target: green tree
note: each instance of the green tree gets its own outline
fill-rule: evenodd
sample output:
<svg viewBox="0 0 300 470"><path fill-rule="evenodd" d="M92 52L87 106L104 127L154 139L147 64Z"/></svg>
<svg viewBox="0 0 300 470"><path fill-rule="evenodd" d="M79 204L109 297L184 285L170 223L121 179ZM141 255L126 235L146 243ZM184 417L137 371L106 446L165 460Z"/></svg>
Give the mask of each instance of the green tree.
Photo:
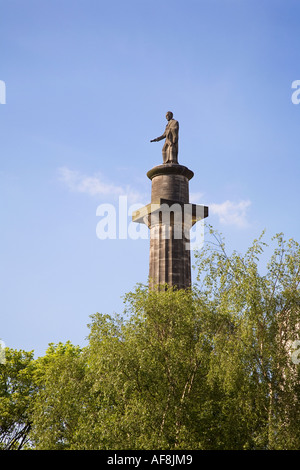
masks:
<svg viewBox="0 0 300 470"><path fill-rule="evenodd" d="M263 235L255 241L243 257L235 251L231 256L227 256L223 240L212 232L217 245L209 246L197 255L198 279L201 283L201 288L214 302L219 315L229 314L232 326L230 335L222 333L215 336L215 361L209 375L222 386L226 395L233 395L233 404L236 414L247 422L244 448L283 449L295 449L300 447L299 424L300 397L299 390L299 366L291 361L291 345L295 339L299 339L299 306L300 294L299 290L300 254L299 244L293 240L285 241L281 233L274 238L276 246L263 276L258 273L259 259L267 245L263 241Z"/></svg>
<svg viewBox="0 0 300 470"><path fill-rule="evenodd" d="M33 448L40 450L51 449L68 449L72 447L73 440L76 439L78 428L78 422L84 407L84 401L86 397L85 381L84 380L86 367L83 361L81 350L78 346L74 346L69 342L66 343L50 344L46 352L45 356L38 358L35 363L35 375L34 379L37 387L37 392L35 396L31 414L32 420L31 443Z"/></svg>
<svg viewBox="0 0 300 470"><path fill-rule="evenodd" d="M86 422L85 443L90 448L147 449L163 448L167 449L201 447L197 425L208 418L198 414L198 409L204 407L207 396L211 393L206 381L211 347L212 328L214 321L212 313L192 291L176 291L169 289L163 292L148 291L147 287L139 286L134 293L129 294L126 298L126 320L119 318L114 319L97 314L93 318L89 340L89 345L86 351L90 374L94 377L93 393L94 413L88 414L93 419Z"/></svg>
<svg viewBox="0 0 300 470"><path fill-rule="evenodd" d="M0 365L0 449L5 450L13 450L25 448L29 439L32 421L31 416L31 410L35 388L33 377L34 375L34 367L33 352L17 351L9 348L5 348L5 358Z"/></svg>

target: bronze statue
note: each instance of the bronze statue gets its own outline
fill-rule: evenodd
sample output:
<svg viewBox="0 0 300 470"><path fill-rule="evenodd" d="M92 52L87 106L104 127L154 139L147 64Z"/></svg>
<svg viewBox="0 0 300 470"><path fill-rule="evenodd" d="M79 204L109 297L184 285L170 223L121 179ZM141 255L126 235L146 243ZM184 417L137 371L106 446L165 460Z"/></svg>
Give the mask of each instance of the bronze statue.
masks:
<svg viewBox="0 0 300 470"><path fill-rule="evenodd" d="M163 135L152 140L149 142L157 142L161 140L166 139L162 151L163 159L163 163L174 163L178 164L178 147L179 129L179 125L178 121L174 120L172 112L168 111L166 115L166 119L168 120L165 131Z"/></svg>

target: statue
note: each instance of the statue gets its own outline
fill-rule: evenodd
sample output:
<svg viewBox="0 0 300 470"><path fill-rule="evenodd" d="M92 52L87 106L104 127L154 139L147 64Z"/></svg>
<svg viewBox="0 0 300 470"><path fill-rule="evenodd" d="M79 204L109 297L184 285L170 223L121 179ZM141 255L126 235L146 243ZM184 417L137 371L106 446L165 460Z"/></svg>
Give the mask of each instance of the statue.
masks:
<svg viewBox="0 0 300 470"><path fill-rule="evenodd" d="M168 111L166 115L166 119L168 120L165 131L163 135L152 140L149 142L157 142L166 138L165 143L162 149L163 163L174 163L178 164L178 145L179 129L179 125L178 121L174 120L172 112Z"/></svg>

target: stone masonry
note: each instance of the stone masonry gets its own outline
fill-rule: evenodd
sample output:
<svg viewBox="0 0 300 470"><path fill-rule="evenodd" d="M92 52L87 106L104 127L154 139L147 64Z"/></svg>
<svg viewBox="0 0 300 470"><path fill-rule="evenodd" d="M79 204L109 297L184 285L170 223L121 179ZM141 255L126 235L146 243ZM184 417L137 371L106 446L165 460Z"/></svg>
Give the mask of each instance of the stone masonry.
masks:
<svg viewBox="0 0 300 470"><path fill-rule="evenodd" d="M152 289L165 284L181 289L190 288L191 282L190 229L198 220L208 217L208 207L196 205L189 203L189 180L195 175L190 169L177 163L164 163L149 170L147 174L152 183L151 198L151 203L132 214L132 221L139 223L145 223L150 229L149 285Z"/></svg>

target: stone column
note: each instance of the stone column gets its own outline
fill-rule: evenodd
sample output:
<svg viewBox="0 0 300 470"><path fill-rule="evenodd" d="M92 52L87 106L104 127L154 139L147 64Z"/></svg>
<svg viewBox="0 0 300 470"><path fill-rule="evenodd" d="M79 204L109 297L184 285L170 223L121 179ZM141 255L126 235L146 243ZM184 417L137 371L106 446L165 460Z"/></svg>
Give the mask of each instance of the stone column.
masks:
<svg viewBox="0 0 300 470"><path fill-rule="evenodd" d="M132 217L135 222L147 224L150 230L149 284L151 288L164 284L181 289L191 287L191 266L189 236L190 228L200 219L208 216L208 208L203 206L197 206L189 203L189 180L194 176L193 172L184 166L172 163L167 163L155 167L148 171L147 176L152 182L151 203L134 213Z"/></svg>

